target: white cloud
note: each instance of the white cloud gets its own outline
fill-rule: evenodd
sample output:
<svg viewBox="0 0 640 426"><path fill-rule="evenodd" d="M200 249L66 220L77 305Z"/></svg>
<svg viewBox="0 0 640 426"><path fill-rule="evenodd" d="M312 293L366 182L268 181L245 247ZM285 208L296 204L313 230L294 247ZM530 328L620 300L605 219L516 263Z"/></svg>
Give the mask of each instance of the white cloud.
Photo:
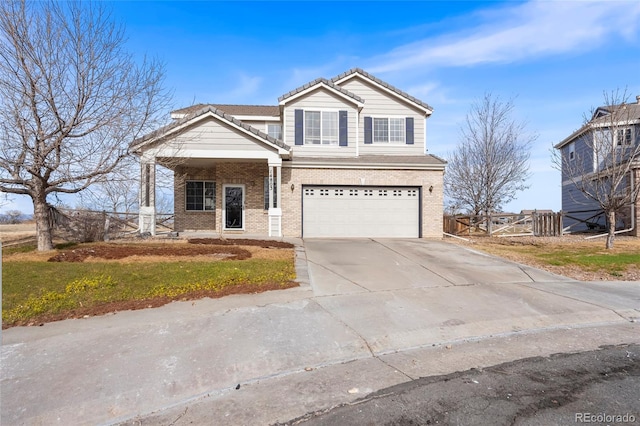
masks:
<svg viewBox="0 0 640 426"><path fill-rule="evenodd" d="M640 2L622 1L600 1L596 2L574 1L533 1L527 3L483 12L473 17L481 22L468 30L450 34L442 38L428 38L400 47L372 60L371 72L381 73L433 66L466 66L485 63L509 63L537 57L587 50L604 43L609 37L618 36L628 39L635 37L640 27Z"/></svg>
<svg viewBox="0 0 640 426"><path fill-rule="evenodd" d="M258 76L251 76L244 74L240 74L238 78L239 81L237 86L227 93L221 96L222 99L228 99L235 103L240 103L255 96L259 91L263 78Z"/></svg>

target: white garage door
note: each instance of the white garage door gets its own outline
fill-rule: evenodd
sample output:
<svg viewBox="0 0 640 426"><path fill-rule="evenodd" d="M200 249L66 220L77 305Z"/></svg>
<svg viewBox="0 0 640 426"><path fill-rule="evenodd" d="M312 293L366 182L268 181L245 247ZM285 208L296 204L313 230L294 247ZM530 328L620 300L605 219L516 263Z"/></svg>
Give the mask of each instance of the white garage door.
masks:
<svg viewBox="0 0 640 426"><path fill-rule="evenodd" d="M355 187L333 186L304 186L303 191L303 236L307 238L312 237L380 237L413 238L419 237L420 198L418 187Z"/></svg>

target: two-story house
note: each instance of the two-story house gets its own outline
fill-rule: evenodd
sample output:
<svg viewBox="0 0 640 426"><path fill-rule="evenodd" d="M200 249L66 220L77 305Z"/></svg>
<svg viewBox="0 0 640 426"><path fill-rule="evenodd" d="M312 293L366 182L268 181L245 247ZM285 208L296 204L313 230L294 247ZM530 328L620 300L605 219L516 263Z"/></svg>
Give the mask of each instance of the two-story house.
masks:
<svg viewBox="0 0 640 426"><path fill-rule="evenodd" d="M640 181L640 96L636 96L636 103L625 103L617 105L603 106L597 108L588 122L554 147L559 150L559 159L561 163L563 226L571 231L604 230L607 225L607 218L601 206L595 198L605 200L609 197L619 197L636 194ZM638 235L637 227L640 211L637 202L626 202L616 213L616 229ZM611 182L617 183L613 191Z"/></svg>
<svg viewBox="0 0 640 426"><path fill-rule="evenodd" d="M196 105L172 112L173 122L135 141L131 148L141 159L140 231L155 234L155 167L160 164L174 171L174 226L176 231L213 231L223 234L241 234L300 237L441 237L442 229L444 160L426 153L426 120L433 112L429 105L356 67L331 79L317 79L281 96L277 105Z"/></svg>

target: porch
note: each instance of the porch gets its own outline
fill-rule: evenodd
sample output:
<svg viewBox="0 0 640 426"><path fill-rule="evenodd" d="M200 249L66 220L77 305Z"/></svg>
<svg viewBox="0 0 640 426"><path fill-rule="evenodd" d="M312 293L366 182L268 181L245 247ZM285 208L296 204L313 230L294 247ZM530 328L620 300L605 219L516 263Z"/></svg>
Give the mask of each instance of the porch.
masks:
<svg viewBox="0 0 640 426"><path fill-rule="evenodd" d="M173 170L174 178L174 231L180 233L201 233L229 236L259 235L265 237L282 237L282 215L280 193L282 175L280 159L248 159L233 158L199 159L183 159L178 163L174 157L171 161L156 157L155 161L142 161L141 195L139 221L140 232L156 236L155 177L155 168L160 164Z"/></svg>

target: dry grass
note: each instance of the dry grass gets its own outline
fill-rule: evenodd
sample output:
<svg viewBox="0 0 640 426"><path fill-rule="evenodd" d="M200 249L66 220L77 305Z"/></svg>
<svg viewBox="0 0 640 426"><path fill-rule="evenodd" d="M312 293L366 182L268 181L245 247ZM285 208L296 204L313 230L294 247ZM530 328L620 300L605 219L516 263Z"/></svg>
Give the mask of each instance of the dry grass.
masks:
<svg viewBox="0 0 640 426"><path fill-rule="evenodd" d="M526 237L490 238L486 237L474 238L469 242L451 239L447 240L514 261L546 270L557 274L584 281L606 281L611 280L634 281L640 280L640 239L633 237L617 237L615 242L614 249L606 251L603 239L585 240L583 236L575 235L569 235L561 237Z"/></svg>
<svg viewBox="0 0 640 426"><path fill-rule="evenodd" d="M19 224L0 224L0 241L4 244L12 243L23 240L27 238L31 238L35 237L36 233L35 222L29 221L31 222L27 222Z"/></svg>

